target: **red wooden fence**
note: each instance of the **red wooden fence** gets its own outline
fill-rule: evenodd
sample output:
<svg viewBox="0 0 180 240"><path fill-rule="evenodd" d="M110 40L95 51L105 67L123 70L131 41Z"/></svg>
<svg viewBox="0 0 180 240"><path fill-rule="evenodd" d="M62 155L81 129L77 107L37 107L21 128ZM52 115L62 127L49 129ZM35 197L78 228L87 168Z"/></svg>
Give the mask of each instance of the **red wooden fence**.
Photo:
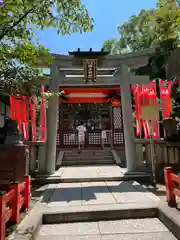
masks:
<svg viewBox="0 0 180 240"><path fill-rule="evenodd" d="M167 201L169 206L174 207L176 206L176 197L180 197L180 176L177 175L173 173L173 171L171 167L166 167L164 170L164 175L165 179L166 189Z"/></svg>
<svg viewBox="0 0 180 240"><path fill-rule="evenodd" d="M11 190L9 192L0 195L0 240L5 240L6 223L11 222L16 224L20 223L20 211L22 210L29 209L30 201L30 176L25 176L23 182L19 183L12 183L10 186Z"/></svg>

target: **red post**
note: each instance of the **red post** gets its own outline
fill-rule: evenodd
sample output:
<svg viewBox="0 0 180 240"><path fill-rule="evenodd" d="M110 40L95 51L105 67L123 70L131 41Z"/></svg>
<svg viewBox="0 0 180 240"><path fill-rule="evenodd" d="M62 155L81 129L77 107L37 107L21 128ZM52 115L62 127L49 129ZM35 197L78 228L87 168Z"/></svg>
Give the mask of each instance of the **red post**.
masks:
<svg viewBox="0 0 180 240"><path fill-rule="evenodd" d="M25 185L25 192L24 190L25 196L25 204L24 202L25 206L25 209L29 209L30 205L31 190L31 185L30 176L26 176L24 177Z"/></svg>
<svg viewBox="0 0 180 240"><path fill-rule="evenodd" d="M5 219L5 214L6 204L4 200L3 195L0 195L0 240L5 240L5 230L6 226Z"/></svg>
<svg viewBox="0 0 180 240"><path fill-rule="evenodd" d="M20 202L20 184L18 183L15 183L11 184L11 189L15 190L14 191L14 195L12 201L12 215L10 221L11 219L11 222L18 224L20 223L20 207L21 209Z"/></svg>
<svg viewBox="0 0 180 240"><path fill-rule="evenodd" d="M166 187L166 191L167 201L169 206L172 207L176 206L176 198L174 192L173 193L174 186L173 182L171 178L171 173L172 175L173 171L171 167L167 167L165 168L164 169L164 175Z"/></svg>

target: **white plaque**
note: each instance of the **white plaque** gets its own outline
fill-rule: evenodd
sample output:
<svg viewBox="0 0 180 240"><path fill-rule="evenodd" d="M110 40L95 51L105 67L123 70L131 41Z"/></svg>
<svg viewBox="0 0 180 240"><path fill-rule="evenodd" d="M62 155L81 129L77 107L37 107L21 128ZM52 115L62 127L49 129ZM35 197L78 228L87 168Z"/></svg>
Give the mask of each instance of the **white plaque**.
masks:
<svg viewBox="0 0 180 240"><path fill-rule="evenodd" d="M159 113L160 109L159 106L143 106L141 109L141 119L146 120L159 120Z"/></svg>

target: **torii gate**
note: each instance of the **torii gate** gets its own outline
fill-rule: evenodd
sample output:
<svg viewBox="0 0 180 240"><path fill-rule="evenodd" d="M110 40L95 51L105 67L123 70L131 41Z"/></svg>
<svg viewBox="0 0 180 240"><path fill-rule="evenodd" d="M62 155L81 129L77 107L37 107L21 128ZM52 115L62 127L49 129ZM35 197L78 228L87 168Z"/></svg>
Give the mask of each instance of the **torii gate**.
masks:
<svg viewBox="0 0 180 240"><path fill-rule="evenodd" d="M130 84L140 84L149 82L149 76L132 76L129 71L129 67L136 67L148 64L149 57L155 52L155 49L149 49L144 51L114 56L105 56L101 61L101 67L106 68L116 68L117 70L114 79L116 79L116 83L118 82L120 86L121 98L123 117L124 130L125 144L125 152L127 164L127 170L131 171L135 170L136 166L134 137L133 120L132 112L131 95ZM58 111L59 105L58 97L55 96L49 100L48 108L47 121L48 128L47 131L47 141L46 156L45 163L46 173L51 174L55 172L56 154L56 149L57 127L58 125L56 116ZM63 68L78 67L82 67L74 57L75 56L68 56L53 54L54 59L54 63L50 67L50 74L51 78L49 82L49 91L58 91L59 88L63 89L64 81L64 77Z"/></svg>

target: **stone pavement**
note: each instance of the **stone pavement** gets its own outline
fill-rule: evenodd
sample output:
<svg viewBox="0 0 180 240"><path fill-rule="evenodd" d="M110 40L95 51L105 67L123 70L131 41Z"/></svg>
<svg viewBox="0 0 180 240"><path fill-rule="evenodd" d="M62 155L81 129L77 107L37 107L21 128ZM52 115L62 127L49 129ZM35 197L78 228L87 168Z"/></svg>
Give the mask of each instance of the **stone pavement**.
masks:
<svg viewBox="0 0 180 240"><path fill-rule="evenodd" d="M123 176L123 173L126 171L116 165L112 165L108 166L104 165L105 166L90 166L64 167L59 168L55 173L50 176L53 177L60 177L64 179L73 178L91 178L110 177L116 177Z"/></svg>
<svg viewBox="0 0 180 240"><path fill-rule="evenodd" d="M128 203L148 203L150 204L159 201L159 198L152 193L148 191L144 188L138 183L134 181L121 181L123 182L115 181L114 182L108 181L109 182L103 181L105 182L89 182L69 183L49 184L46 189L43 196L41 201L48 207L55 208L62 208L71 206L78 207L76 206L97 205L106 205Z"/></svg>
<svg viewBox="0 0 180 240"><path fill-rule="evenodd" d="M37 240L50 240L48 239L55 240L177 240L169 231L160 221L159 219L155 218L147 218L145 219L132 219L109 221L87 222L70 223L56 224L48 225L44 225L40 228L39 235Z"/></svg>
<svg viewBox="0 0 180 240"><path fill-rule="evenodd" d="M48 184L36 190L41 191L45 190L40 200L19 226L17 230L9 240L28 240L32 239L43 240L115 240L119 239L124 240L177 240L163 224L166 220L163 212L164 207L160 211L160 199L137 182L135 181L102 181L97 182L84 182L68 183ZM165 211L167 211L169 215L168 219L175 222L180 222L180 214L169 208ZM179 232L180 227L176 230L175 225L169 225L170 229L175 228L175 233Z"/></svg>
<svg viewBox="0 0 180 240"><path fill-rule="evenodd" d="M116 165L99 165L95 166L85 166L65 167L61 167L53 174L49 176L41 175L37 176L33 181L37 184L51 183L60 182L87 182L92 181L90 182L103 181L133 180L135 179L139 181L145 181L150 179L150 175L144 172L137 172L127 173L127 170Z"/></svg>

